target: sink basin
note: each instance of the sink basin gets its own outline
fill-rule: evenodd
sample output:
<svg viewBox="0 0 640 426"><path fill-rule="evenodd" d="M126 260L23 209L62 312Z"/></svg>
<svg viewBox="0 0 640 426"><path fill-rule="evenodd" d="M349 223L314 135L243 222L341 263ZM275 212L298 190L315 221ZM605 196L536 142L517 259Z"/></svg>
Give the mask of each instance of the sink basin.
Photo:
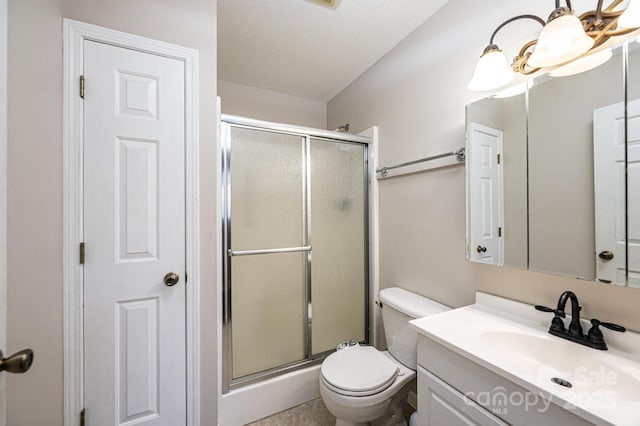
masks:
<svg viewBox="0 0 640 426"><path fill-rule="evenodd" d="M573 343L550 335L542 336L525 332L503 331L488 331L480 334L480 340L491 347L504 358L502 364L518 364L518 369L531 368L530 375L540 381L539 386L546 388L557 386L569 389L576 394L582 393L582 398L611 395L618 401L635 402L640 403L640 378L635 377L625 371L626 363L614 365L609 355L587 347L581 347ZM563 381L569 382L572 386L567 388Z"/></svg>
<svg viewBox="0 0 640 426"><path fill-rule="evenodd" d="M538 395L594 424L612 426L610 425L640 426L640 334L634 332L605 336L610 350L597 350L548 334L549 317L534 310L533 306L489 295L478 293L477 304L411 321L417 331L424 336L523 388Z"/></svg>

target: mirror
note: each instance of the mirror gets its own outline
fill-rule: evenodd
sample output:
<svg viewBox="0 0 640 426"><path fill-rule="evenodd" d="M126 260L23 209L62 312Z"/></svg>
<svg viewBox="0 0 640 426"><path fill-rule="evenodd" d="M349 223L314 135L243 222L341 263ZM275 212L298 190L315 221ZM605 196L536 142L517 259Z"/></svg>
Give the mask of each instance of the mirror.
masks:
<svg viewBox="0 0 640 426"><path fill-rule="evenodd" d="M505 99L487 98L467 106L467 174L468 178L467 221L467 259L475 261L622 285L626 285L629 268L629 285L640 287L640 195L634 196L633 185L640 186L640 77L640 55L640 43L629 43L629 144L625 144L625 49L621 46L613 50L613 56L604 64L592 70L567 77L538 76L526 93ZM625 185L625 145L629 159L628 194ZM627 219L628 217L629 265L625 254L627 247ZM637 246L637 256L632 254ZM501 154L499 165L497 154Z"/></svg>
<svg viewBox="0 0 640 426"><path fill-rule="evenodd" d="M640 288L640 36L636 42L629 43L628 54L628 79L627 84L628 95L627 114L628 118L627 123L627 195L628 199L627 204L628 230L627 242L628 246L628 286Z"/></svg>
<svg viewBox="0 0 640 426"><path fill-rule="evenodd" d="M620 120L624 121L624 91L622 49L618 48L608 62L590 71L566 77L539 76L529 92L528 172L529 182L529 270L553 273L594 281L599 266L612 264L607 260L597 261L596 250L615 252L614 262L624 264L624 209L624 179L618 179L624 168L624 126L619 126ZM618 147L620 156L610 155ZM613 281L609 271L604 279ZM607 205L615 208L606 210ZM624 283L624 270L621 277Z"/></svg>
<svg viewBox="0 0 640 426"><path fill-rule="evenodd" d="M474 206L473 215L469 215L469 231L473 233L468 239L468 258L479 262L527 268L527 218L526 131L526 96L522 94L506 98L488 98L467 106L467 174L470 178L469 196L473 198L470 204ZM510 160L503 162L504 157Z"/></svg>

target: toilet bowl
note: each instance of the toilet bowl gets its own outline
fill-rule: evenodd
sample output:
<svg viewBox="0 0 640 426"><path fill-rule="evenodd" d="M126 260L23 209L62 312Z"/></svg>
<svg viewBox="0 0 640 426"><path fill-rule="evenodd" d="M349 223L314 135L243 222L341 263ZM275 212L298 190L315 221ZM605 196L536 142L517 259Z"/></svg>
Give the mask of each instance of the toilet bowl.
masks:
<svg viewBox="0 0 640 426"><path fill-rule="evenodd" d="M323 363L320 376L320 393L327 408L338 420L337 425L350 425L367 424L383 416L387 413L395 398L401 404L405 398L411 383L416 375L415 371L408 368L396 360L386 351L379 351L370 346L362 346L358 345L341 350L333 354ZM405 387L407 392L401 392Z"/></svg>
<svg viewBox="0 0 640 426"><path fill-rule="evenodd" d="M337 419L336 426L376 424L405 424L402 418L402 410L410 388L415 387L417 343L417 335L408 322L409 320L446 311L448 307L400 288L388 288L380 292L379 297L382 308L382 315L387 341L388 351L380 351L371 346L358 345L345 347L328 356L323 362L320 372L320 393L327 408Z"/></svg>

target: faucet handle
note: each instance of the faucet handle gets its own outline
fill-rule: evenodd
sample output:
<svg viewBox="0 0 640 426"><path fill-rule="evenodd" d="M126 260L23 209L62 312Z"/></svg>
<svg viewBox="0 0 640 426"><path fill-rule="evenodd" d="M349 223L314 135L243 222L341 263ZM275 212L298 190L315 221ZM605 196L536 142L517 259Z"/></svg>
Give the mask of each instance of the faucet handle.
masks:
<svg viewBox="0 0 640 426"><path fill-rule="evenodd" d="M565 312L559 310L544 306L540 305L535 305L535 309L539 311L553 313L557 316L564 318L566 316Z"/></svg>
<svg viewBox="0 0 640 426"><path fill-rule="evenodd" d="M566 316L565 312L558 309L555 309L540 305L535 305L535 309L539 311L545 312L554 313L554 316L551 322L550 331L559 332L565 332L565 326L563 320L560 318L565 318Z"/></svg>
<svg viewBox="0 0 640 426"><path fill-rule="evenodd" d="M602 326L611 330L622 332L626 331L625 327L616 324L610 323L602 322L597 319L591 319L592 326L587 335L588 339L591 341L592 347L602 350L606 350L607 346L604 340L604 337L599 327Z"/></svg>
<svg viewBox="0 0 640 426"><path fill-rule="evenodd" d="M615 323L602 322L596 319L592 319L591 322L593 327L596 327L601 326L614 331L621 332L625 332L626 328L620 325L614 324Z"/></svg>

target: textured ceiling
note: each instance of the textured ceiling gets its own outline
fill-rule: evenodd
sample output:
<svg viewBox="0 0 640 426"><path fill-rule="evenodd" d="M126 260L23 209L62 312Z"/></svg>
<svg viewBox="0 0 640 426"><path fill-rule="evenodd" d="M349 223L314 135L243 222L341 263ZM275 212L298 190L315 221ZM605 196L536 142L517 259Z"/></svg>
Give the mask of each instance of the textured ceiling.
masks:
<svg viewBox="0 0 640 426"><path fill-rule="evenodd" d="M341 0L335 9L322 6L308 0L218 0L218 79L321 101L328 101L332 98L396 45L440 8L448 0Z"/></svg>

